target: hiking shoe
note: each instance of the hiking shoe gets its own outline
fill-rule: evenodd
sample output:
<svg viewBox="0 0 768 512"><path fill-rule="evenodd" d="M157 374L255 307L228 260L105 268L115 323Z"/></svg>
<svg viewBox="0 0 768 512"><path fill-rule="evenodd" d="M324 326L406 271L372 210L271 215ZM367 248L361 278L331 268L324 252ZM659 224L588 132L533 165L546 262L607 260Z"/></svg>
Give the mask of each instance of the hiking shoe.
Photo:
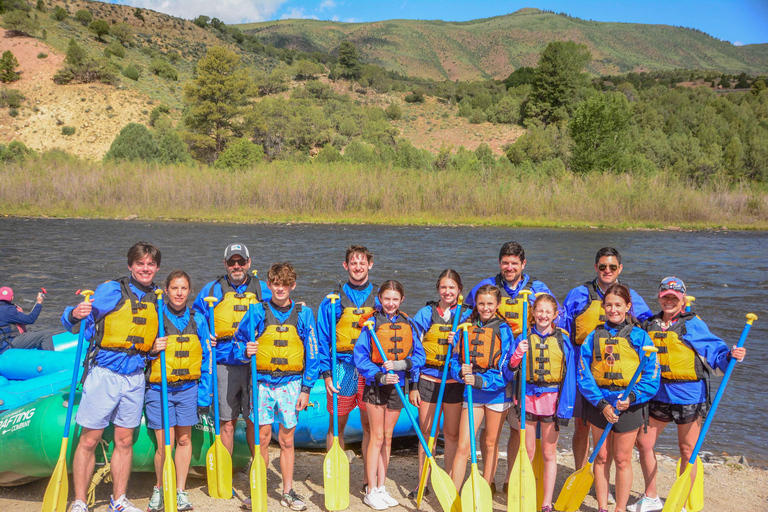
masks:
<svg viewBox="0 0 768 512"><path fill-rule="evenodd" d="M292 488L288 493L284 493L281 500L281 505L295 511L302 511L307 509L307 507L301 496L295 493L295 492Z"/></svg>
<svg viewBox="0 0 768 512"><path fill-rule="evenodd" d="M147 511L150 512L158 512L164 510L163 492L162 488L155 486L151 497L149 501Z"/></svg>
<svg viewBox="0 0 768 512"><path fill-rule="evenodd" d="M374 491L378 492L381 497L383 502L389 507L399 506L399 502L395 498L391 496L389 492L387 491L385 486L381 486Z"/></svg>
<svg viewBox="0 0 768 512"><path fill-rule="evenodd" d="M418 488L416 488L408 493L407 497L412 500L416 500L418 496ZM429 495L431 491L428 485L426 485L424 489L423 497L425 497Z"/></svg>
<svg viewBox="0 0 768 512"><path fill-rule="evenodd" d="M608 494L607 501L609 505L615 505L616 503L616 501L614 496L609 490Z"/></svg>
<svg viewBox="0 0 768 512"><path fill-rule="evenodd" d="M177 490L177 510L178 512L193 510L193 507L189 498L188 492L178 489Z"/></svg>
<svg viewBox="0 0 768 512"><path fill-rule="evenodd" d="M363 502L367 505L375 510L385 510L389 508L389 507L384 501L382 494L378 492L376 488L373 488L371 492L365 495Z"/></svg>
<svg viewBox="0 0 768 512"><path fill-rule="evenodd" d="M640 499L635 503L631 505L627 506L627 512L652 512L661 511L663 508L663 504L660 497L653 498L647 497L644 493Z"/></svg>
<svg viewBox="0 0 768 512"><path fill-rule="evenodd" d="M368 494L368 484L363 483L361 487L361 494L365 496L366 495Z"/></svg>
<svg viewBox="0 0 768 512"><path fill-rule="evenodd" d="M75 500L73 503L72 507L70 508L70 512L89 512L87 505L87 504L80 500Z"/></svg>
<svg viewBox="0 0 768 512"><path fill-rule="evenodd" d="M127 498L123 493L116 501L113 496L110 496L110 504L107 512L142 512L142 510L132 504Z"/></svg>
<svg viewBox="0 0 768 512"><path fill-rule="evenodd" d="M541 507L541 512L554 512L554 511L551 505L545 505Z"/></svg>

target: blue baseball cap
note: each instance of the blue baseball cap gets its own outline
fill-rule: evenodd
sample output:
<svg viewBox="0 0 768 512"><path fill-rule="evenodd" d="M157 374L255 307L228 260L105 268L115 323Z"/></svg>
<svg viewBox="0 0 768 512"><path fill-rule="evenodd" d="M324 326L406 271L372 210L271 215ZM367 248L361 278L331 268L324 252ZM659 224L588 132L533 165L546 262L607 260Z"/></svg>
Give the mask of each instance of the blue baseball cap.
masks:
<svg viewBox="0 0 768 512"><path fill-rule="evenodd" d="M677 295L680 299L684 300L686 293L686 286L682 280L673 276L663 278L659 286L659 297L662 297L666 295L673 294Z"/></svg>

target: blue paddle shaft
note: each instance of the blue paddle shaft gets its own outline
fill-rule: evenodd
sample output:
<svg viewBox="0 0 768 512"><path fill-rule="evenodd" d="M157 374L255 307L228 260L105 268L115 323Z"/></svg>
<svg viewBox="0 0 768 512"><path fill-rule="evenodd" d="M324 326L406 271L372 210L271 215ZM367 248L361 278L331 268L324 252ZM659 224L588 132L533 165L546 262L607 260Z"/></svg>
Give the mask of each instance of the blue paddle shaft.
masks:
<svg viewBox="0 0 768 512"><path fill-rule="evenodd" d="M211 345L212 371L213 402L214 412L214 424L215 436L220 436L219 417L218 383L217 376L217 363L216 346ZM209 302L209 308L210 312L209 317L209 328L210 334L214 337L216 336L215 329L214 305L213 302Z"/></svg>
<svg viewBox="0 0 768 512"><path fill-rule="evenodd" d="M170 446L170 433L168 413L168 396L166 376L166 357L165 350L160 352L161 368L161 382L163 415L164 437L165 446ZM159 337L165 337L163 303L162 294L159 294L157 299L158 315L158 331Z"/></svg>
<svg viewBox="0 0 768 512"><path fill-rule="evenodd" d="M449 366L452 354L452 345L449 343L446 355L445 364L443 370L442 377L437 400L435 412L433 418L433 422L430 435L430 438L434 438L436 434L438 425L440 420L441 411L441 407L444 395L446 384ZM457 330L461 314L461 304L457 303L455 315L452 330L454 334Z"/></svg>
<svg viewBox="0 0 768 512"><path fill-rule="evenodd" d="M621 401L625 400L630 394L638 380L644 368L646 361L650 355L645 351L642 356L639 364L628 386L621 395L619 399ZM595 446L592 453L589 458L589 463L592 464L611 430L614 424L609 422L599 440ZM620 415L621 411L614 409L615 414Z"/></svg>
<svg viewBox="0 0 768 512"><path fill-rule="evenodd" d="M405 396L399 385L395 384L394 386L403 404L403 408L409 418L423 448L428 458L433 458L433 455L419 427L418 423L410 410ZM385 353L377 337L373 328L369 325L368 328L374 343L383 361L388 361ZM389 369L388 374L394 374L394 371L390 370Z"/></svg>
<svg viewBox="0 0 768 512"><path fill-rule="evenodd" d="M474 423L474 414L473 393L472 386L466 385L468 408L468 415L470 431L471 455L471 460L472 464L477 464L476 455L475 426ZM468 331L464 328L464 356L465 364L471 364L470 360L469 343Z"/></svg>
<svg viewBox="0 0 768 512"><path fill-rule="evenodd" d="M737 362L739 362L732 356L714 399L711 407L701 431L698 439L690 458L688 464L694 463L704 441L705 437L720 401L723 395L731 374ZM745 344L747 336L751 328L751 324L749 321L744 327L737 345L739 349ZM685 468L681 468L681 472L684 471Z"/></svg>
<svg viewBox="0 0 768 512"><path fill-rule="evenodd" d="M252 409L254 417L254 423L258 426L258 376L256 354L250 357L251 361L252 398ZM250 341L255 343L255 321L254 312L255 304L250 302L248 312L250 328ZM257 426L255 436L255 446L260 446L260 438L259 429Z"/></svg>
<svg viewBox="0 0 768 512"><path fill-rule="evenodd" d="M521 363L521 396L520 400L521 414L520 420L521 430L525 430L526 420L526 389L527 367L527 350L523 355ZM527 339L528 333L528 301L527 297L524 297L523 310L523 322L522 331L523 339Z"/></svg>
<svg viewBox="0 0 768 512"><path fill-rule="evenodd" d="M332 386L337 389L337 384L338 380L337 371L338 362L337 361L336 316L336 298L331 298L330 311L331 337L330 339L332 355L331 363L332 377ZM334 437L338 437L338 393L333 393L332 399L333 411L333 433Z"/></svg>
<svg viewBox="0 0 768 512"><path fill-rule="evenodd" d="M80 327L78 335L78 340L75 361L69 394L67 411L66 415L63 438L68 438L69 436L71 420L74 406L75 393L78 377L78 367L80 364L86 329L85 322L87 317L80 320ZM86 295L86 301L88 301L88 297Z"/></svg>

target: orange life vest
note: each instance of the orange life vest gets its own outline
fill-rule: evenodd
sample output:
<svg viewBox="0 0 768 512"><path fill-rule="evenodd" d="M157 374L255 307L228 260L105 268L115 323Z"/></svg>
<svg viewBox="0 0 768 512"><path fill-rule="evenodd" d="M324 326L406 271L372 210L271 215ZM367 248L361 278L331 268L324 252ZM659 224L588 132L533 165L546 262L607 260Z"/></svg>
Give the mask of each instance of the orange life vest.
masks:
<svg viewBox="0 0 768 512"><path fill-rule="evenodd" d="M497 274L495 278L495 284L500 290L502 294L502 300L497 309L498 313L504 318L516 336L522 333L523 301L522 297L519 293L514 299L508 294L503 284L501 274ZM521 290L531 290L532 284L536 279L529 276L529 280ZM532 308L528 307L528 323L532 318Z"/></svg>
<svg viewBox="0 0 768 512"><path fill-rule="evenodd" d="M374 311L375 299L375 295L372 291L366 299L362 306L358 308L343 291L343 285L340 285L337 292L342 310L342 314L336 325L336 341L338 353L352 353L356 342L361 332L360 320L362 316L368 316ZM371 284L372 290L375 289L376 285Z"/></svg>
<svg viewBox="0 0 768 512"><path fill-rule="evenodd" d="M413 330L407 316L398 310L397 315L397 321L393 321L387 318L384 314L378 313L374 314L376 325L376 335L388 360L391 361L404 360L412 354L413 350ZM377 364L383 364L383 360L377 348L372 344L371 360Z"/></svg>
<svg viewBox="0 0 768 512"><path fill-rule="evenodd" d="M474 325L468 329L468 335L470 362L465 362L473 365L472 373L483 373L490 369L497 369L500 360L502 356L502 343L500 335L500 328L502 320L499 316L496 316L481 326L477 325L473 322ZM462 335L460 348L463 361L464 347L464 339Z"/></svg>

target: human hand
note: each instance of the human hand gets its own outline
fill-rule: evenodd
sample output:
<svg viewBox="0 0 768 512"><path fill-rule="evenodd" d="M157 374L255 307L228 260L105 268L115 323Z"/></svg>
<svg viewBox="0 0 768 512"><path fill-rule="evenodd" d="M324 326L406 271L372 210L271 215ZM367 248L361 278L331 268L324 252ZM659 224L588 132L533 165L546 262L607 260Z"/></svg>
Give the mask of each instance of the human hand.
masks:
<svg viewBox="0 0 768 512"><path fill-rule="evenodd" d="M296 406L296 411L300 411L304 410L307 406L309 401L309 393L303 392L299 395Z"/></svg>
<svg viewBox="0 0 768 512"><path fill-rule="evenodd" d="M618 400L616 405L616 409L620 411L625 411L623 410L629 409L628 408L630 404L630 399L628 398L624 400Z"/></svg>
<svg viewBox="0 0 768 512"><path fill-rule="evenodd" d="M216 337L215 336L211 334L210 337L210 344L212 347L216 347L217 343Z"/></svg>
<svg viewBox="0 0 768 512"><path fill-rule="evenodd" d="M395 370L394 369L394 362L392 361L387 361L382 365L386 372Z"/></svg>
<svg viewBox="0 0 768 512"><path fill-rule="evenodd" d="M167 348L167 344L168 336L160 337L155 339L152 350L153 353L157 354L163 351Z"/></svg>
<svg viewBox="0 0 768 512"><path fill-rule="evenodd" d="M396 374L386 374L386 378L385 380L386 384L395 384L399 383L399 376Z"/></svg>
<svg viewBox="0 0 768 512"><path fill-rule="evenodd" d="M45 294L41 292L39 292L36 300L37 304L42 304L42 303L45 299Z"/></svg>
<svg viewBox="0 0 768 512"><path fill-rule="evenodd" d="M247 342L246 345L246 355L249 357L256 355L258 351L259 343L254 341L255 342Z"/></svg>
<svg viewBox="0 0 768 512"><path fill-rule="evenodd" d="M418 390L419 389L414 389L410 391L409 396L410 403L417 408L420 407L421 401L420 394Z"/></svg>
<svg viewBox="0 0 768 512"><path fill-rule="evenodd" d="M464 383L470 386L474 386L475 382L475 375L471 374L464 376Z"/></svg>
<svg viewBox="0 0 768 512"><path fill-rule="evenodd" d="M746 349L743 347L738 347L734 345L731 352L731 356L737 360L738 362L742 362L746 354Z"/></svg>
<svg viewBox="0 0 768 512"><path fill-rule="evenodd" d="M324 378L325 388L326 386L326 392L329 394L338 394L339 390L333 386L333 380L331 376Z"/></svg>
<svg viewBox="0 0 768 512"><path fill-rule="evenodd" d="M89 301L85 301L80 303L73 309L72 314L73 317L79 320L83 319L90 315L92 311L92 305Z"/></svg>
<svg viewBox="0 0 768 512"><path fill-rule="evenodd" d="M464 377L466 382L466 377L472 374L472 365L468 364L462 364L461 368L461 372Z"/></svg>
<svg viewBox="0 0 768 512"><path fill-rule="evenodd" d="M618 415L615 414L613 406L607 405L603 408L602 413L608 422L614 424L619 420Z"/></svg>

